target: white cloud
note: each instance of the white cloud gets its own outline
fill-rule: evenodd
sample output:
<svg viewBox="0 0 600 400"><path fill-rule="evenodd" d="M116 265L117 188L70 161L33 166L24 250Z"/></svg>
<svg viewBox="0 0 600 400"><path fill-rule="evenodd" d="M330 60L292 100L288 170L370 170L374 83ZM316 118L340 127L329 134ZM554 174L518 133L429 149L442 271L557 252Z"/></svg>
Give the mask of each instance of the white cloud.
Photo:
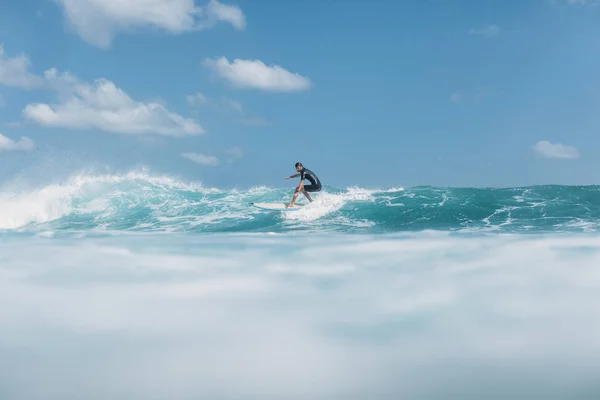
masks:
<svg viewBox="0 0 600 400"><path fill-rule="evenodd" d="M63 7L66 18L82 39L91 44L103 48L108 48L117 34L123 32L131 32L137 29L152 28L164 31L171 34L179 34L211 28L220 22L227 22L240 31L246 27L245 17L239 7L223 4L216 0L212 0L204 7L196 6L193 0L56 0Z"/></svg>
<svg viewBox="0 0 600 400"><path fill-rule="evenodd" d="M145 103L134 100L112 82L106 79L98 79L91 84L79 81L76 77L66 73L59 75L55 69L46 71L45 76L48 84L59 93L60 103L56 104L28 104L22 112L25 117L43 126L50 127L60 127L74 129L95 129L115 133L134 135L156 134L175 137L201 134L206 131L193 120L185 118L169 111L161 104L153 102Z"/></svg>
<svg viewBox="0 0 600 400"><path fill-rule="evenodd" d="M2 45L0 45L0 84L8 85L28 89L39 87L55 90L59 96L59 104L51 104L36 103L27 105L23 111L25 117L43 126L77 129L97 129L110 132L135 135L152 134L175 136L197 135L206 132L198 123L167 110L165 106L157 102L141 102L134 100L112 82L106 79L98 79L91 84L79 81L76 77L67 73L59 75L55 69L46 70L44 77L34 75L29 72L30 60L25 54L14 57L7 56ZM4 101L0 96L0 107Z"/></svg>
<svg viewBox="0 0 600 400"><path fill-rule="evenodd" d="M489 26L479 29L473 29L469 30L469 34L482 36L487 38L491 38L495 37L499 35L501 31L499 27L495 25L489 25Z"/></svg>
<svg viewBox="0 0 600 400"><path fill-rule="evenodd" d="M192 153L186 152L188 153L181 153L181 157L188 160L201 165L211 166L215 166L219 164L219 159L214 156L210 156L198 153Z"/></svg>
<svg viewBox="0 0 600 400"><path fill-rule="evenodd" d="M274 92L285 92L300 91L309 89L312 84L309 79L298 74L290 72L278 65L267 66L261 60L249 60L235 59L232 63L225 57L221 57L216 59L207 58L202 63L202 65L214 71L222 78L226 80L234 87L244 89L255 89Z"/></svg>
<svg viewBox="0 0 600 400"><path fill-rule="evenodd" d="M31 64L29 59L26 55L22 54L10 58L6 53L2 44L0 44L0 84L27 89L29 89L41 86L43 82L42 78L35 75L30 72L29 71Z"/></svg>
<svg viewBox="0 0 600 400"><path fill-rule="evenodd" d="M236 6L226 5L215 0L211 0L206 8L206 18L203 23L205 27L209 27L220 21L223 22L228 22L238 30L243 30L246 26L246 20L244 15L240 8Z"/></svg>
<svg viewBox="0 0 600 400"><path fill-rule="evenodd" d="M30 139L26 137L21 137L20 141L15 141L5 136L0 133L0 151L29 151L35 148L34 142Z"/></svg>
<svg viewBox="0 0 600 400"><path fill-rule="evenodd" d="M547 141L539 141L533 146L533 150L538 154L544 157L549 158L572 159L581 157L578 151L575 147L559 144L554 144Z"/></svg>

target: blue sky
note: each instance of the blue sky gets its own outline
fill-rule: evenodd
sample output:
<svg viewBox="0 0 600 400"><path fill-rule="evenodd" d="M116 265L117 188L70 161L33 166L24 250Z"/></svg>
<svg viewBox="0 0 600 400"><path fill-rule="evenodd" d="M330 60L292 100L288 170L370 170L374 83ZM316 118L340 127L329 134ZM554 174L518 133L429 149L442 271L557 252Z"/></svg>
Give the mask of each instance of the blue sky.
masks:
<svg viewBox="0 0 600 400"><path fill-rule="evenodd" d="M4 179L24 169L48 175L85 168L125 171L145 165L156 173L176 175L217 187L290 186L282 177L293 173L293 164L299 160L318 174L326 185L376 187L423 185L458 186L507 186L551 183L568 184L595 183L600 164L599 108L600 104L600 5L595 0L467 1L456 0L279 2L275 1L109 0L23 0L0 3L0 163Z"/></svg>

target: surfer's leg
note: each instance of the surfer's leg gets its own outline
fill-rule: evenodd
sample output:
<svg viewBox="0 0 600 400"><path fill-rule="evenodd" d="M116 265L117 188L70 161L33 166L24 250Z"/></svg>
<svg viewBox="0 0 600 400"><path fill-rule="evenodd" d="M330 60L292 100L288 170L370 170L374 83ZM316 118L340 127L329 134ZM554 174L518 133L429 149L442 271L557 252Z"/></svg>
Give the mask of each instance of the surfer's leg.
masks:
<svg viewBox="0 0 600 400"><path fill-rule="evenodd" d="M307 190L303 190L303 193L305 197L310 201L308 202L312 202L313 201Z"/></svg>
<svg viewBox="0 0 600 400"><path fill-rule="evenodd" d="M309 196L309 192L313 192L318 191L316 185L312 185L312 184L310 185L305 185L302 191L305 197L311 202L313 201L310 195Z"/></svg>
<svg viewBox="0 0 600 400"><path fill-rule="evenodd" d="M318 192L321 190L321 186L313 185L312 184L310 185L304 186L303 194L307 197L307 199L311 202L313 201L310 195L309 196L309 192Z"/></svg>
<svg viewBox="0 0 600 400"><path fill-rule="evenodd" d="M294 206L294 204L296 201L299 194L299 187L297 187L294 193L292 201L286 206L290 207Z"/></svg>

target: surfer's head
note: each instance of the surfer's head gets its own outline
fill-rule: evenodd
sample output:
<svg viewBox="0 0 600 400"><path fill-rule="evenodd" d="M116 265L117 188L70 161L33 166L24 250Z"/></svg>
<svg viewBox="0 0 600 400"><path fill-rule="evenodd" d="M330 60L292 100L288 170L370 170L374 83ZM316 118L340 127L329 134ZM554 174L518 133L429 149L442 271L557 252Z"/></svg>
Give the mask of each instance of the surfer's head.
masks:
<svg viewBox="0 0 600 400"><path fill-rule="evenodd" d="M303 168L303 167L302 163L298 162L295 165L295 167L297 171L301 171Z"/></svg>

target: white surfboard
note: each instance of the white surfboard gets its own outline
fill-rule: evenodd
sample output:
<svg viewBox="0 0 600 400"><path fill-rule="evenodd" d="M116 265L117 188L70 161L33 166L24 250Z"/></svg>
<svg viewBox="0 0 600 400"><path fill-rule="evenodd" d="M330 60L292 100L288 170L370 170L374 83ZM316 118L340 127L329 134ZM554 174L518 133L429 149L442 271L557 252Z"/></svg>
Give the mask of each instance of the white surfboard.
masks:
<svg viewBox="0 0 600 400"><path fill-rule="evenodd" d="M279 202L274 202L270 203L264 202L255 202L249 203L255 207L266 210L279 211L296 211L301 209L305 205L296 203L293 207L287 207L287 203Z"/></svg>

